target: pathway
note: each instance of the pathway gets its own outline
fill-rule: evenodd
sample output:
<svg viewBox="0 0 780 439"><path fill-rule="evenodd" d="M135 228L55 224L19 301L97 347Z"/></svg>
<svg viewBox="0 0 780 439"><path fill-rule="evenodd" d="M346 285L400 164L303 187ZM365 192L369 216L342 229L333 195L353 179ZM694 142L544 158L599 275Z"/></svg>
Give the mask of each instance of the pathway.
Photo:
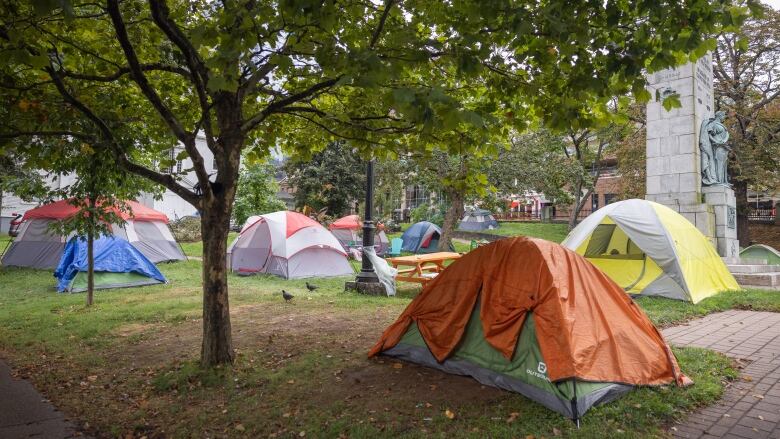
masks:
<svg viewBox="0 0 780 439"><path fill-rule="evenodd" d="M37 438L56 439L63 438L82 437L75 426L65 418L64 414L56 410L28 381L12 377L10 368L0 359L0 438L6 439Z"/></svg>
<svg viewBox="0 0 780 439"><path fill-rule="evenodd" d="M662 331L668 342L677 346L692 346L713 349L734 358L745 360L748 364L742 370L742 379L728 387L717 405L704 408L690 415L684 423L672 427L673 437L712 439L717 438L780 439L780 313L730 310L725 312L712 314L684 325L667 328Z"/></svg>

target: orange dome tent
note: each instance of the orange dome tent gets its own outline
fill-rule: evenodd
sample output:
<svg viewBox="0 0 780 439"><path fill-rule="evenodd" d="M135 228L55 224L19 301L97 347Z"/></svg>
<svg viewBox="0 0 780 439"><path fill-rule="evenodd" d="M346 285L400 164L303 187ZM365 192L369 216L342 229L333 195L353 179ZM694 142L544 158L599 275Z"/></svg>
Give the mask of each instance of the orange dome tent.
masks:
<svg viewBox="0 0 780 439"><path fill-rule="evenodd" d="M647 317L615 283L581 256L557 244L539 239L513 238L498 241L470 252L455 262L425 287L400 316L384 333L369 355L384 354L457 374L471 376L484 384L518 392L570 418L578 419L592 406L610 401L638 385L689 384L690 380L681 373L675 357L659 332Z"/></svg>

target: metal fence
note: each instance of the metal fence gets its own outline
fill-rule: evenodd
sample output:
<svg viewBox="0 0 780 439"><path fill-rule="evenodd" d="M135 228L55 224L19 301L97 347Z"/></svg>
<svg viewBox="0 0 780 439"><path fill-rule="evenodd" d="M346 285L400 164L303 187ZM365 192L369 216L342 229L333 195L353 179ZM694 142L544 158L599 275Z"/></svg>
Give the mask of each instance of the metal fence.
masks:
<svg viewBox="0 0 780 439"><path fill-rule="evenodd" d="M497 220L504 221L541 221L542 219L541 212L533 212L520 211L516 212L495 213L494 216ZM568 221L571 215L571 209L554 208L551 213L551 220L558 222ZM588 209L582 209L577 216L578 222L590 215L592 211Z"/></svg>
<svg viewBox="0 0 780 439"><path fill-rule="evenodd" d="M756 209L754 208L749 210L748 217L748 221L755 222L774 222L776 215L776 209Z"/></svg>

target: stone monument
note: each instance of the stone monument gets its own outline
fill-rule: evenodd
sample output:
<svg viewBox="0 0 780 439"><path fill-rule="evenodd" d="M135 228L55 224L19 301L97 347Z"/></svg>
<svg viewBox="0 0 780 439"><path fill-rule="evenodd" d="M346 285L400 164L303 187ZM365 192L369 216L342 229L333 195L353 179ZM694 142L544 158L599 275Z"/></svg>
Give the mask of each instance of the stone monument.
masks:
<svg viewBox="0 0 780 439"><path fill-rule="evenodd" d="M723 124L724 112L714 112L713 72L711 54L707 54L696 62L648 75L649 90L654 97L647 105L647 149L646 176L647 190L646 199L666 205L684 216L712 241L722 257L737 257L739 251L736 230L736 198L728 182L727 167L729 134ZM668 95L677 95L682 107L666 111L661 103Z"/></svg>

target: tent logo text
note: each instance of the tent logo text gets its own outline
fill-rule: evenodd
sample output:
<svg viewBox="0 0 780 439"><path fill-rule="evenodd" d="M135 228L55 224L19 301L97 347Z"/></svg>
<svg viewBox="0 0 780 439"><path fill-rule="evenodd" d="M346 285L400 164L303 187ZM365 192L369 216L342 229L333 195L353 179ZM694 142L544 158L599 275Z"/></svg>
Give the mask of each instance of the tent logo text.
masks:
<svg viewBox="0 0 780 439"><path fill-rule="evenodd" d="M539 362L537 367L537 371L533 371L530 369L526 369L527 374L546 381L550 382L549 378L546 375L547 367L545 363L543 362Z"/></svg>

